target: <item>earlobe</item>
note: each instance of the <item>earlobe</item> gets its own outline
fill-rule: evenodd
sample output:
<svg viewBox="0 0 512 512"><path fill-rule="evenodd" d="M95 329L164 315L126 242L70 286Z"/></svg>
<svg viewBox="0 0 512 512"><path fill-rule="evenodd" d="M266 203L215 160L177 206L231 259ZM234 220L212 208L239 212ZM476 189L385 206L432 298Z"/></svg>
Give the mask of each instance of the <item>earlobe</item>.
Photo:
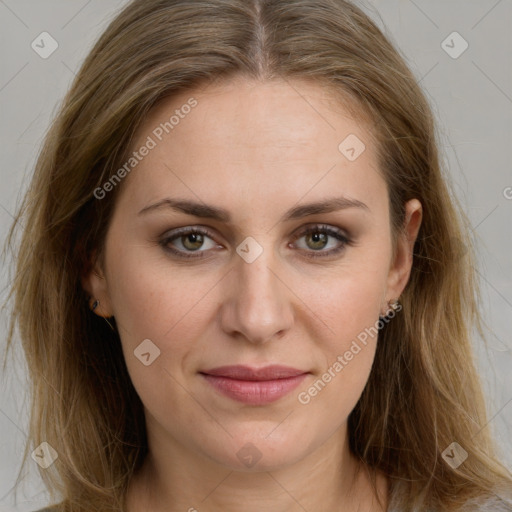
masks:
<svg viewBox="0 0 512 512"><path fill-rule="evenodd" d="M81 280L82 287L87 294L88 298L88 308L97 315L106 318L113 316L109 294L107 281L102 270L96 262L93 266L89 267L88 271L82 275Z"/></svg>
<svg viewBox="0 0 512 512"><path fill-rule="evenodd" d="M97 308L99 304L99 300L94 298L95 297L89 297L90 305L90 310L94 312L96 308Z"/></svg>

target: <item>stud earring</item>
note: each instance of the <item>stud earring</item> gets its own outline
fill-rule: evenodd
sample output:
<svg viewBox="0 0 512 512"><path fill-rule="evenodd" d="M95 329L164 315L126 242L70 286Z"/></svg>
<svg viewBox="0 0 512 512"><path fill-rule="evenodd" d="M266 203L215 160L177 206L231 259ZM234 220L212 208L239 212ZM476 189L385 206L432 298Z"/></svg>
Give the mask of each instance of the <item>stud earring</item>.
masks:
<svg viewBox="0 0 512 512"><path fill-rule="evenodd" d="M385 318L390 315L390 310L396 311L399 307L401 305L398 299L396 299L388 301L387 306L388 304L388 309L385 313L381 313L380 318Z"/></svg>
<svg viewBox="0 0 512 512"><path fill-rule="evenodd" d="M390 309L396 310L401 304L398 299L395 299L395 300L388 302L388 305Z"/></svg>

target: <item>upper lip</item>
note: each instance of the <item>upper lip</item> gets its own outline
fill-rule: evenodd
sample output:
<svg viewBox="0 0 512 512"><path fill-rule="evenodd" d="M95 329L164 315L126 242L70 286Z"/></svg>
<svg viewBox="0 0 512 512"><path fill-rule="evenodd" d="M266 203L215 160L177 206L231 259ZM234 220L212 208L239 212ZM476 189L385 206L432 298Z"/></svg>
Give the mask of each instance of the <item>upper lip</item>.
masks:
<svg viewBox="0 0 512 512"><path fill-rule="evenodd" d="M239 365L234 365L232 366L223 366L199 372L201 373L214 376L218 376L240 380L257 381L266 381L293 377L304 374L309 372L286 366L280 365L271 365L259 368L254 368L249 366Z"/></svg>

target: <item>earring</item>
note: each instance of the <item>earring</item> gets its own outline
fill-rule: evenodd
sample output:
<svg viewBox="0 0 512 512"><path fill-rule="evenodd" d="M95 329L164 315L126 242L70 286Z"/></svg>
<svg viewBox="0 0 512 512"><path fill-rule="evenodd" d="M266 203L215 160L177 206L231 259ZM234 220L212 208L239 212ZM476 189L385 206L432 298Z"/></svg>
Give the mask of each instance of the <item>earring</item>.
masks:
<svg viewBox="0 0 512 512"><path fill-rule="evenodd" d="M90 310L94 312L97 307L99 306L100 302L98 299L95 299L89 307L90 307ZM107 317L103 317L109 326L111 330L115 332L115 329L109 321ZM90 297L89 297L89 302L94 298Z"/></svg>
<svg viewBox="0 0 512 512"><path fill-rule="evenodd" d="M395 299L395 300L388 302L388 307L394 310L396 310L401 304L398 299Z"/></svg>
<svg viewBox="0 0 512 512"><path fill-rule="evenodd" d="M390 315L390 310L396 311L401 304L400 303L398 299L396 299L388 301L387 306L388 304L388 309L385 313L381 313L380 318L385 318Z"/></svg>
<svg viewBox="0 0 512 512"><path fill-rule="evenodd" d="M105 321L106 321L109 326L111 330L115 332L115 329L106 317L103 317Z"/></svg>

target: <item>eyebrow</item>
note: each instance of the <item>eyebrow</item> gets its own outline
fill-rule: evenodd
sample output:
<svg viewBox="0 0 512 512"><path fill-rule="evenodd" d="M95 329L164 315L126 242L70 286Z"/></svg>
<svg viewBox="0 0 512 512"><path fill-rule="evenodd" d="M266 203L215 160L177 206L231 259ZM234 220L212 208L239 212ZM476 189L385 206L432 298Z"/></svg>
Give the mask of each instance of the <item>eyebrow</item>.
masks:
<svg viewBox="0 0 512 512"><path fill-rule="evenodd" d="M150 212L164 208L169 208L193 216L212 219L227 223L231 222L231 216L229 212L222 208L215 206L184 199L170 198L165 198L142 209L137 215L146 214ZM281 222L302 218L310 215L327 213L350 208L357 208L363 210L370 211L369 207L364 203L356 199L352 199L345 197L336 197L321 201L300 205L289 209L280 219Z"/></svg>

